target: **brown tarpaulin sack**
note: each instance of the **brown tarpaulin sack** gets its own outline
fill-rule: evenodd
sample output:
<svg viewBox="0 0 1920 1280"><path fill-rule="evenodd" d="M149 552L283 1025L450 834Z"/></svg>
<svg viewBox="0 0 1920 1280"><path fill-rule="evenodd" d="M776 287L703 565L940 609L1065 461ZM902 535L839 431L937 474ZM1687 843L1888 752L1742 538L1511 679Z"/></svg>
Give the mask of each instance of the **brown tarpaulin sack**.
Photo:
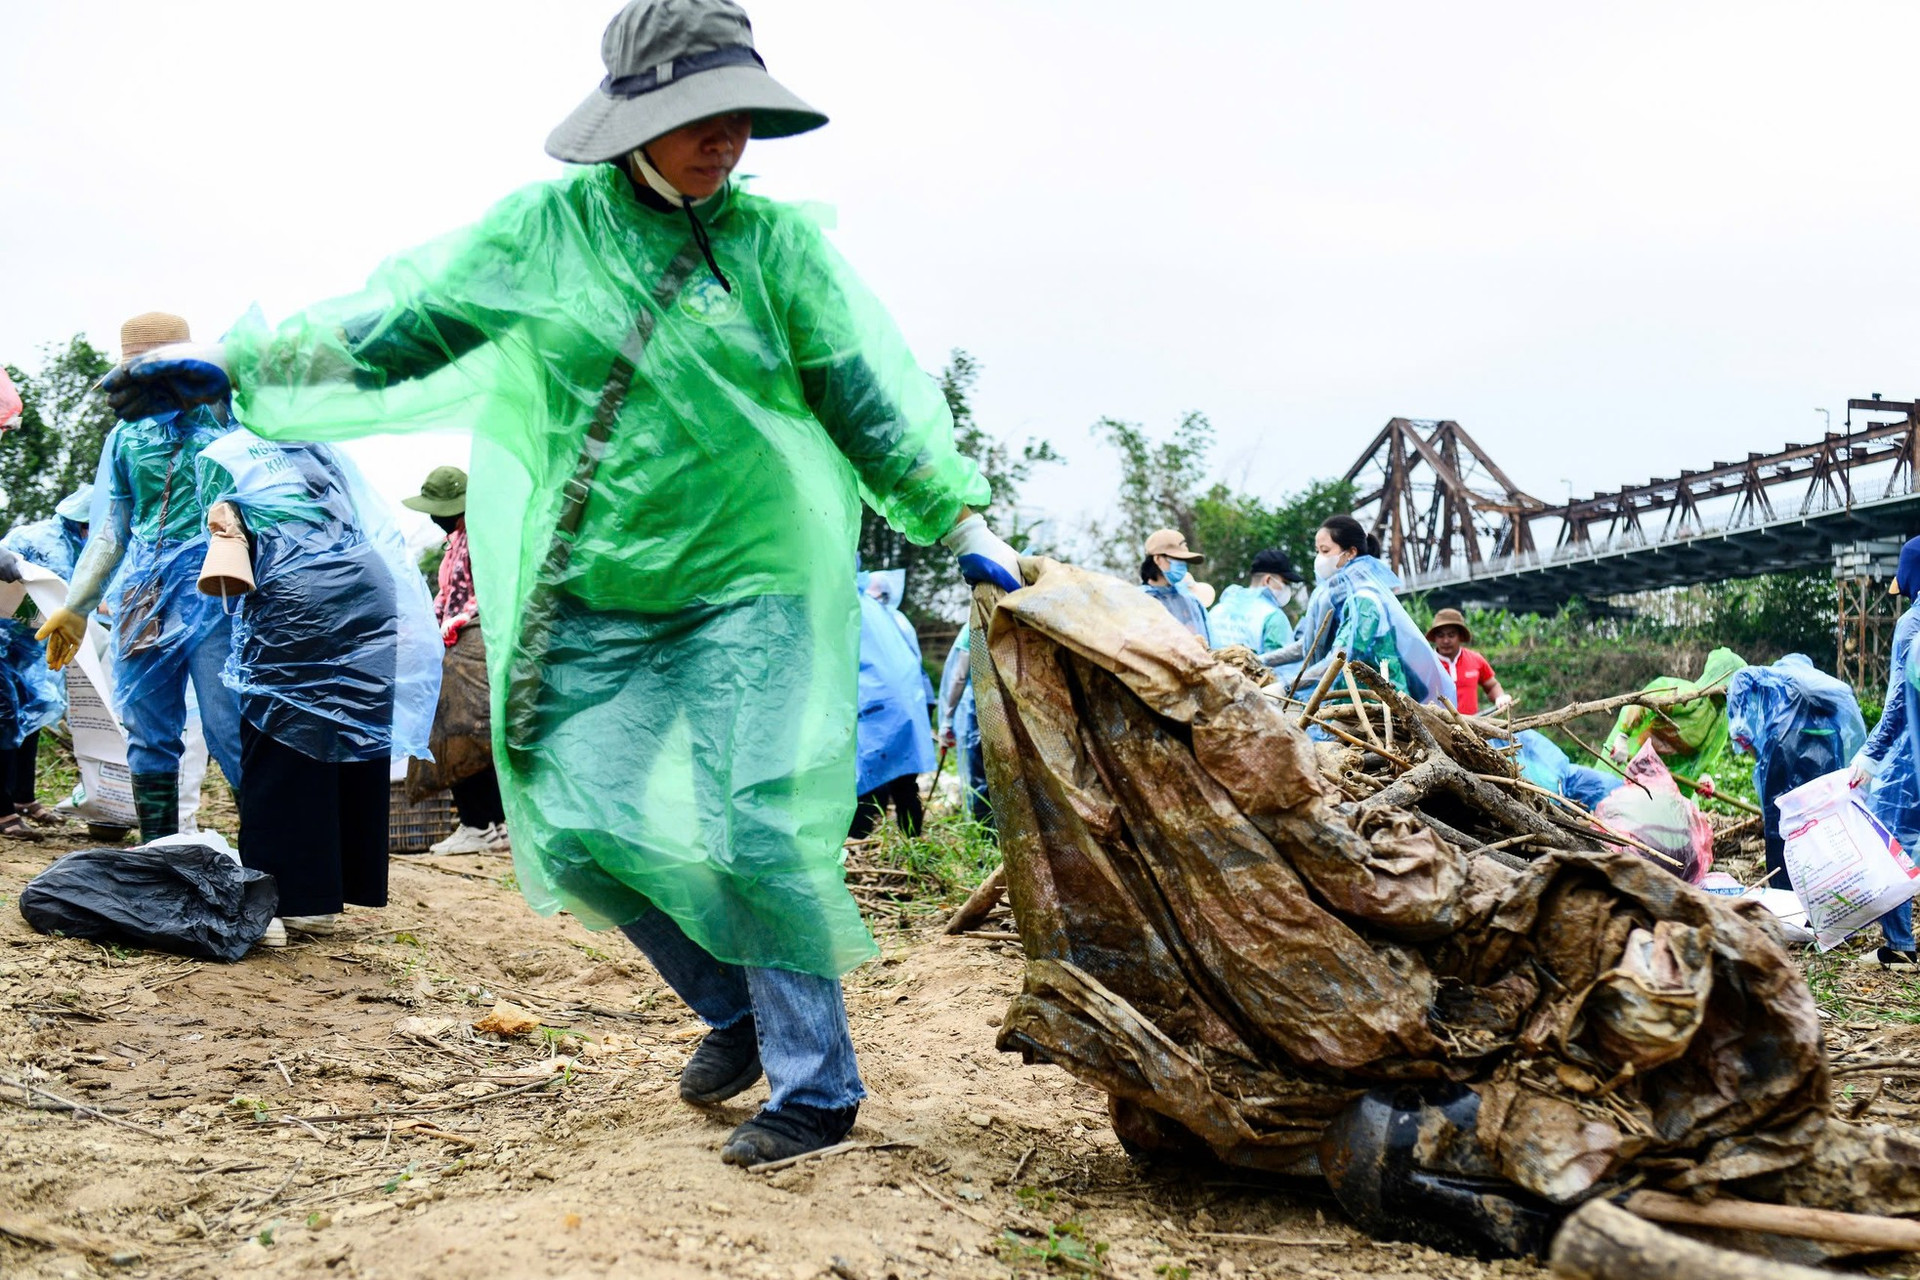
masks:
<svg viewBox="0 0 1920 1280"><path fill-rule="evenodd" d="M1501 1179L1560 1207L1637 1178L1680 1192L1737 1181L1804 1204L1873 1209L1862 1189L1920 1191L1920 1152L1880 1158L1878 1180L1838 1177L1877 1139L1830 1116L1829 1078L1818 1013L1806 983L1762 913L1700 891L1629 852L1553 852L1520 871L1453 848L1406 810L1360 808L1322 777L1315 744L1273 698L1128 582L1040 559L1026 559L1022 592L975 591L973 677L1010 897L1026 957L1025 985L1005 1017L998 1046L1057 1064L1109 1093L1117 1131L1135 1148L1203 1145L1226 1162L1299 1174L1322 1173L1322 1133L1368 1091L1401 1086L1471 1089L1478 1122L1445 1156L1464 1172Z"/></svg>
<svg viewBox="0 0 1920 1280"><path fill-rule="evenodd" d="M411 759L408 765L406 784L409 799L416 803L485 770L493 763L489 694L483 633L478 623L465 626L445 655L439 699L429 740L433 761Z"/></svg>

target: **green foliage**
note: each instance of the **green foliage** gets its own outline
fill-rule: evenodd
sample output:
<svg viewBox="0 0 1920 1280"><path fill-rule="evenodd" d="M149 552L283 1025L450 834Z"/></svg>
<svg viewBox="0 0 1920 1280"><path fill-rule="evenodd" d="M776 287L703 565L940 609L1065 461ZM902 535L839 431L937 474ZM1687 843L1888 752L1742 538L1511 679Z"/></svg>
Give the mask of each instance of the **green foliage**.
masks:
<svg viewBox="0 0 1920 1280"><path fill-rule="evenodd" d="M42 349L42 368L31 375L12 365L6 367L22 398L23 410L21 425L7 435L5 448L0 450L0 484L9 496L8 519L19 523L47 517L61 498L95 476L103 443L115 420L104 397L92 391L97 381L111 369L113 363L82 335L75 335L64 348L48 345Z"/></svg>
<svg viewBox="0 0 1920 1280"><path fill-rule="evenodd" d="M866 857L877 865L910 872L923 883L908 913L944 911L949 905L965 898L1002 858L993 831L956 810L930 811L920 837L907 836L895 823L885 822L875 829L874 842L865 849ZM955 768L958 762L949 754L948 769Z"/></svg>
<svg viewBox="0 0 1920 1280"><path fill-rule="evenodd" d="M437 598L439 590L439 571L445 556L446 545L443 541L423 551L418 560L419 567L426 584L429 595Z"/></svg>
<svg viewBox="0 0 1920 1280"><path fill-rule="evenodd" d="M956 449L975 462L992 487L992 500L982 513L996 532L1016 548L1023 548L1033 531L1031 521L1024 523L1018 502L1020 489L1037 465L1064 461L1047 441L1030 438L1016 445L992 436L976 419L969 397L981 372L977 361L966 351L955 348L939 380L953 418ZM963 597L951 556L942 547L918 547L869 508L863 508L859 544L863 564L870 569L902 567L907 571L903 610L916 619L956 612Z"/></svg>
<svg viewBox="0 0 1920 1280"><path fill-rule="evenodd" d="M1214 433L1210 422L1203 413L1189 412L1182 417L1167 440L1155 441L1140 424L1103 416L1091 430L1117 451L1122 469L1117 515L1112 522L1095 522L1088 531L1098 565L1130 578L1138 571L1147 535L1162 528L1179 529L1191 544L1198 545L1196 513Z"/></svg>
<svg viewBox="0 0 1920 1280"><path fill-rule="evenodd" d="M1274 546L1287 552L1298 570L1310 581L1314 534L1326 517L1349 510L1357 493L1354 483L1344 480L1315 480L1299 491L1280 495L1271 505L1256 495L1236 493L1217 483L1194 505L1195 544L1208 555L1207 578L1217 586L1245 581L1254 554Z"/></svg>
<svg viewBox="0 0 1920 1280"><path fill-rule="evenodd" d="M1060 1267L1079 1272L1102 1270L1109 1244L1088 1237L1086 1224L1077 1218L1070 1218L1050 1226L1044 1239L1030 1242L1013 1231L1004 1231L1000 1247L1001 1258L1011 1264L1038 1263L1050 1269Z"/></svg>
<svg viewBox="0 0 1920 1280"><path fill-rule="evenodd" d="M1801 573L1776 574L1709 584L1699 588L1706 614L1704 628L1722 644L1744 654L1765 655L1757 660L1770 660L1789 652L1803 652L1824 669L1832 666L1836 649L1837 599L1831 575L1821 570Z"/></svg>

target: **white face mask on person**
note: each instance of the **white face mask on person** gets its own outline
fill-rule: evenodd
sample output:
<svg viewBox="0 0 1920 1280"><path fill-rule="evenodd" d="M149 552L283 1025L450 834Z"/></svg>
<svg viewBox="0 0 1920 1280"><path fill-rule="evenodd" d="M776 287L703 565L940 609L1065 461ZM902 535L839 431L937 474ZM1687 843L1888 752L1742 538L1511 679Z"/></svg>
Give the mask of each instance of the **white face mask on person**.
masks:
<svg viewBox="0 0 1920 1280"><path fill-rule="evenodd" d="M1316 554L1314 563L1315 582L1325 583L1340 569L1340 559L1338 551Z"/></svg>

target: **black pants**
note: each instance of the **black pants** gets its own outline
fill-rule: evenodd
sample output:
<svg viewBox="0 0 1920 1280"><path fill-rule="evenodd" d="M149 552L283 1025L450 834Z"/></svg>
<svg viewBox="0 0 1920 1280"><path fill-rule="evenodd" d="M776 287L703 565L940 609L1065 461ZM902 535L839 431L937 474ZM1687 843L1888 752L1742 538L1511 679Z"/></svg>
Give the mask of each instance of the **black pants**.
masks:
<svg viewBox="0 0 1920 1280"><path fill-rule="evenodd" d="M1761 749L1769 752L1756 776L1763 814L1762 821L1766 868L1772 875L1767 887L1794 889L1786 874L1784 859L1784 842L1776 800L1782 795L1816 778L1845 767L1847 762L1840 754L1839 734L1835 731L1811 732L1802 731L1783 741L1768 744Z"/></svg>
<svg viewBox="0 0 1920 1280"><path fill-rule="evenodd" d="M273 875L278 883L281 916L312 916L339 912L346 903L377 907L387 903L389 820L389 760L338 763L316 760L273 739L243 719L241 728L240 851L243 865Z"/></svg>
<svg viewBox="0 0 1920 1280"><path fill-rule="evenodd" d="M35 785L40 732L36 731L28 736L20 747L0 758L0 770L4 771L5 797L15 805L26 805L36 798Z"/></svg>
<svg viewBox="0 0 1920 1280"><path fill-rule="evenodd" d="M854 817L849 832L849 839L863 839L883 820L888 803L892 803L896 821L903 832L911 836L921 835L924 819L924 806L918 790L918 776L910 774L892 780L859 797Z"/></svg>
<svg viewBox="0 0 1920 1280"><path fill-rule="evenodd" d="M490 765L482 771L450 786L449 790L461 825L482 830L489 826L505 822L505 816L497 775L494 766Z"/></svg>

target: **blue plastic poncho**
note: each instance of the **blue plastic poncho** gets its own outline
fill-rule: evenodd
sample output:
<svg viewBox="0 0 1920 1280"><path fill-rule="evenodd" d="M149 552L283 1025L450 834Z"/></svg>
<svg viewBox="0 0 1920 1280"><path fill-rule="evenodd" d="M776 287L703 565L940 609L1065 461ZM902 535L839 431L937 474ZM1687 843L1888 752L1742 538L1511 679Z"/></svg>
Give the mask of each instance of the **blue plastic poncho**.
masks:
<svg viewBox="0 0 1920 1280"><path fill-rule="evenodd" d="M1847 766L1864 745L1866 730L1853 691L1847 684L1817 669L1806 655L1790 654L1768 667L1743 666L1729 678L1726 694L1726 714L1733 746L1755 758L1754 785L1760 801L1766 858L1769 868L1784 871L1784 846L1776 800L1790 790Z"/></svg>
<svg viewBox="0 0 1920 1280"><path fill-rule="evenodd" d="M1523 777L1537 785L1570 799L1590 810L1625 782L1621 776L1574 764L1557 744L1537 730L1525 730L1515 736L1521 747L1518 761Z"/></svg>
<svg viewBox="0 0 1920 1280"><path fill-rule="evenodd" d="M131 720L160 683L177 678L177 664L154 659L191 648L221 624L220 606L198 592L196 585L206 546L205 514L196 491L196 463L201 451L233 429L212 408L199 408L116 424L104 443L94 489L89 536L73 575L72 603L88 613L105 596L113 626L116 708L123 720Z"/></svg>
<svg viewBox="0 0 1920 1280"><path fill-rule="evenodd" d="M510 195L473 227L386 263L362 294L318 306L271 329L249 317L225 341L238 411L253 431L274 438L337 439L395 430L468 429L473 437L467 512L476 585L486 621L496 755L522 894L543 914L566 908L593 928L627 923L656 906L717 960L839 976L876 953L839 861L855 806L860 610L850 585L862 500L918 545L931 544L992 495L976 466L955 451L950 411L889 318L802 209L730 189L696 207L730 291L707 270L684 212L649 208L620 169L599 164Z"/></svg>
<svg viewBox="0 0 1920 1280"><path fill-rule="evenodd" d="M424 580L412 563L393 515L344 455L329 446L273 443L238 429L206 447L197 461L197 487L204 509L224 501L238 508L251 541L255 590L239 600L224 681L239 694L242 714L261 733L315 760L341 762L428 755L427 740L437 703L444 650Z"/></svg>
<svg viewBox="0 0 1920 1280"><path fill-rule="evenodd" d="M47 667L43 647L34 638L35 624L11 617L0 622L0 728L0 749L16 749L32 734L55 724L66 711L65 678ZM81 522L58 515L12 528L0 543L21 558L70 581L83 540ZM74 495L69 495L60 506L70 510Z"/></svg>
<svg viewBox="0 0 1920 1280"><path fill-rule="evenodd" d="M1790 653L1769 667L1745 667L1734 673L1727 684L1726 712L1733 741L1739 749L1756 758L1754 782L1764 804L1807 781L1845 766L1863 747L1867 732L1852 688L1844 682L1819 670L1806 655Z"/></svg>
<svg viewBox="0 0 1920 1280"><path fill-rule="evenodd" d="M1889 681L1881 717L1857 757L1874 776L1868 803L1874 814L1907 849L1920 848L1920 687L1916 687L1916 639L1920 637L1920 601L1914 602L1900 617L1893 632Z"/></svg>
<svg viewBox="0 0 1920 1280"><path fill-rule="evenodd" d="M865 794L897 778L927 772L935 767L930 724L925 712L924 673L917 655L893 620L894 610L867 594L860 593L861 635L859 679L858 758L857 792Z"/></svg>
<svg viewBox="0 0 1920 1280"><path fill-rule="evenodd" d="M1305 670L1299 682L1308 687L1319 677L1333 651L1344 650L1350 661L1363 662L1377 670L1420 703L1453 702L1456 690L1424 635L1394 595L1401 583L1391 569L1375 556L1356 556L1315 589L1295 634L1312 646L1327 613L1334 619L1317 646L1304 656Z"/></svg>
<svg viewBox="0 0 1920 1280"><path fill-rule="evenodd" d="M70 581L81 549L85 541L83 532L86 516L74 521L57 513L45 519L14 527L0 543L24 559L53 573L64 581Z"/></svg>
<svg viewBox="0 0 1920 1280"><path fill-rule="evenodd" d="M904 567L877 571L861 575L862 589L875 597L888 609L894 622L910 645L916 663L920 665L923 700L930 709L936 703L936 697L931 680L925 670L923 651L917 631L912 621L901 610L906 574Z"/></svg>
<svg viewBox="0 0 1920 1280"><path fill-rule="evenodd" d="M977 749L981 742L974 692L971 680L970 624L964 624L961 629L943 664L942 690L946 693L941 702L941 729L953 731L956 746L964 750Z"/></svg>
<svg viewBox="0 0 1920 1280"><path fill-rule="evenodd" d="M1180 585L1161 583L1144 584L1142 590L1162 603L1177 620L1211 648L1213 642L1206 609L1183 581Z"/></svg>
<svg viewBox="0 0 1920 1280"><path fill-rule="evenodd" d="M1223 590L1213 608L1207 612L1214 647L1242 645L1259 654L1285 647L1293 638L1293 629L1285 613L1267 588L1255 588L1233 583Z"/></svg>

